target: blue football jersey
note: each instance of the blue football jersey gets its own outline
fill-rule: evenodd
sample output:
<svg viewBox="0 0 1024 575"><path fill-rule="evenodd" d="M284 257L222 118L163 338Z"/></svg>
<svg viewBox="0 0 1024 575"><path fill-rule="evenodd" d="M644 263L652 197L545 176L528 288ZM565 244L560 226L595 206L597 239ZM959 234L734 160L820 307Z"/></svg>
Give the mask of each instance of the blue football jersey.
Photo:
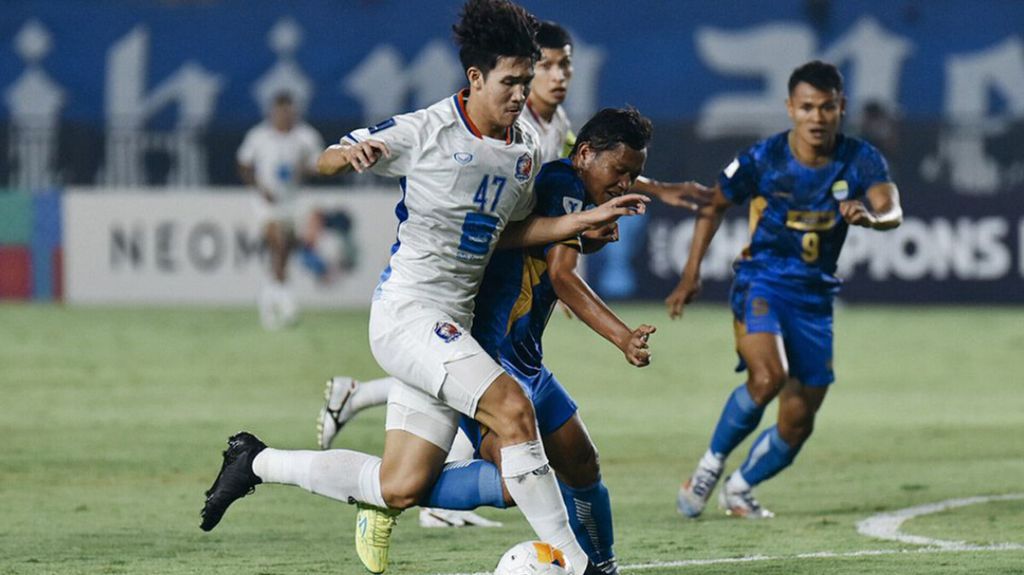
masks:
<svg viewBox="0 0 1024 575"><path fill-rule="evenodd" d="M528 378L540 375L542 367L542 334L558 299L547 272L546 254L554 244L538 248L499 250L494 253L487 267L475 304L475 315L472 331L473 336L492 357L499 358L505 367ZM568 159L546 163L538 175L534 187L536 198L534 213L541 216L559 216L584 210L588 202L585 189ZM579 237L562 243L581 249Z"/></svg>
<svg viewBox="0 0 1024 575"><path fill-rule="evenodd" d="M838 258L849 229L839 212L840 201L864 199L867 189L876 184L890 181L886 160L873 146L859 139L838 135L832 162L818 168L806 167L794 157L788 144L788 131L760 141L740 155L723 170L718 180L724 195L736 205L750 200L750 243L736 263L737 269L753 272L763 277L799 283L810 287L837 288L840 282L834 275Z"/></svg>

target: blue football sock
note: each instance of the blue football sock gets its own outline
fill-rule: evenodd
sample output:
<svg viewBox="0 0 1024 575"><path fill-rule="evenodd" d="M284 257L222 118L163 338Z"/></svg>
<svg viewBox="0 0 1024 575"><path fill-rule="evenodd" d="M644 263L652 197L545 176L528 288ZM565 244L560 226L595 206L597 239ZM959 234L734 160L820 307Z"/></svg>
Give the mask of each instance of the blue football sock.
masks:
<svg viewBox="0 0 1024 575"><path fill-rule="evenodd" d="M710 450L721 459L726 458L759 424L765 408L756 404L750 395L746 384L742 384L733 391L724 407L711 440Z"/></svg>
<svg viewBox="0 0 1024 575"><path fill-rule="evenodd" d="M614 558L613 546L614 540L610 494L600 478L595 484L575 490L559 480L559 486L567 509L570 525L580 546L594 564L604 563Z"/></svg>
<svg viewBox="0 0 1024 575"><path fill-rule="evenodd" d="M792 447L779 435L777 426L772 426L761 434L754 443L746 460L740 469L743 479L752 487L772 477L792 463L799 452L801 446Z"/></svg>
<svg viewBox="0 0 1024 575"><path fill-rule="evenodd" d="M319 278L327 274L327 268L326 264L323 260L314 250L304 245L299 251L300 260L311 272Z"/></svg>
<svg viewBox="0 0 1024 575"><path fill-rule="evenodd" d="M470 510L483 506L502 508L506 507L502 492L502 479L499 469L492 463L478 459L452 462L446 465L428 496L420 502L420 506L456 510Z"/></svg>

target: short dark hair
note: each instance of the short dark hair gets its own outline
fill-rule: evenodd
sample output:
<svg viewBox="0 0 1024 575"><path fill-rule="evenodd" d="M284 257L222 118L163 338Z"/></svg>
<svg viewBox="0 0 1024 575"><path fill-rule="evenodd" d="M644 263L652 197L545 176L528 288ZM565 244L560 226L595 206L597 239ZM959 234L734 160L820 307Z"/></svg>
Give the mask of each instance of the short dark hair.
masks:
<svg viewBox="0 0 1024 575"><path fill-rule="evenodd" d="M481 70L485 76L496 66L499 57L528 58L535 62L539 57L539 48L535 40L538 22L534 16L521 7L507 0L468 0L463 7L459 22L453 26L455 39L460 48L459 55L465 71L474 66Z"/></svg>
<svg viewBox="0 0 1024 575"><path fill-rule="evenodd" d="M542 21L539 25L536 36L536 41L541 48L556 49L562 49L564 46L573 44L572 38L567 30L555 22L551 21Z"/></svg>
<svg viewBox="0 0 1024 575"><path fill-rule="evenodd" d="M626 145L635 150L642 150L646 148L652 136L653 127L649 119L641 115L636 108L629 106L625 108L606 108L601 110L596 114L583 126L578 135L571 155L575 155L583 143L588 143L591 149L599 152L611 149L621 144Z"/></svg>
<svg viewBox="0 0 1024 575"><path fill-rule="evenodd" d="M808 84L821 91L827 92L833 90L839 93L843 92L843 76L835 65L819 60L815 60L804 64L794 70L789 79L788 90L790 95L797 85L802 82Z"/></svg>
<svg viewBox="0 0 1024 575"><path fill-rule="evenodd" d="M294 104L294 99L291 93L287 91L282 91L276 93L273 97L272 102L274 106L290 105Z"/></svg>

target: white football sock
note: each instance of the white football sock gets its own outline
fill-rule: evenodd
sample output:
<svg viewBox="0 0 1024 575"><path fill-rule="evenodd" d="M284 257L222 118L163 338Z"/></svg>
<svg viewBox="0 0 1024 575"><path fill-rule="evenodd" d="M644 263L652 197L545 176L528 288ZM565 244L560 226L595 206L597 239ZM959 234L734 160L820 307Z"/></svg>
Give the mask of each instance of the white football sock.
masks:
<svg viewBox="0 0 1024 575"><path fill-rule="evenodd" d="M352 409L357 412L367 408L386 404L389 390L393 384L397 384L398 380L390 377L366 381L359 381L356 392L350 400Z"/></svg>
<svg viewBox="0 0 1024 575"><path fill-rule="evenodd" d="M709 449L702 458L699 464L702 467L719 471L721 470L724 464L724 458L722 458Z"/></svg>
<svg viewBox="0 0 1024 575"><path fill-rule="evenodd" d="M381 491L380 476L381 458L350 450L313 451L309 450L282 450L266 448L255 457L252 464L253 472L265 482L295 485L317 494L347 503L357 501L381 507L387 507Z"/></svg>
<svg viewBox="0 0 1024 575"><path fill-rule="evenodd" d="M501 448L502 462L502 476L510 494L534 530L538 538L562 550L577 574L582 574L588 563L587 556L578 543L569 524L567 511L553 471L549 465L540 440L534 440Z"/></svg>
<svg viewBox="0 0 1024 575"><path fill-rule="evenodd" d="M752 488L742 475L742 473L737 470L729 476L726 486L727 490L731 492L742 492L750 490Z"/></svg>

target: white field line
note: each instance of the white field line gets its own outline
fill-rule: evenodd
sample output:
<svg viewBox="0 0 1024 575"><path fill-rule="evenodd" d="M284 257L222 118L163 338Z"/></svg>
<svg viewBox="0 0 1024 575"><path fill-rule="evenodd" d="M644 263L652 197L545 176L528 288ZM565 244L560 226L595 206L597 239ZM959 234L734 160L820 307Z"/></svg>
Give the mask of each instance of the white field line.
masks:
<svg viewBox="0 0 1024 575"><path fill-rule="evenodd" d="M621 565L619 571L628 572L666 568L803 559L832 558L852 558L870 556L964 552L1024 551L1024 545L1013 543L985 545L973 545L963 542L934 539L900 533L899 529L906 520L919 516L965 506L996 501L1019 500L1024 499L1024 493L998 496L983 496L948 500L936 503L917 506L889 513L879 514L857 523L858 533L871 537L926 546L921 548L864 550L848 552L820 552L774 556L758 555L729 558L697 559L655 562ZM491 575L490 571L473 573L451 573L435 575Z"/></svg>
<svg viewBox="0 0 1024 575"><path fill-rule="evenodd" d="M916 506L892 512L879 514L858 522L857 527L859 533L870 537L906 543L943 548L958 549L966 545L964 541L949 541L901 533L900 528L905 521L920 516L966 506L997 501L1019 500L1024 499L1024 494L1011 494L998 496L982 496L947 500L935 503Z"/></svg>

